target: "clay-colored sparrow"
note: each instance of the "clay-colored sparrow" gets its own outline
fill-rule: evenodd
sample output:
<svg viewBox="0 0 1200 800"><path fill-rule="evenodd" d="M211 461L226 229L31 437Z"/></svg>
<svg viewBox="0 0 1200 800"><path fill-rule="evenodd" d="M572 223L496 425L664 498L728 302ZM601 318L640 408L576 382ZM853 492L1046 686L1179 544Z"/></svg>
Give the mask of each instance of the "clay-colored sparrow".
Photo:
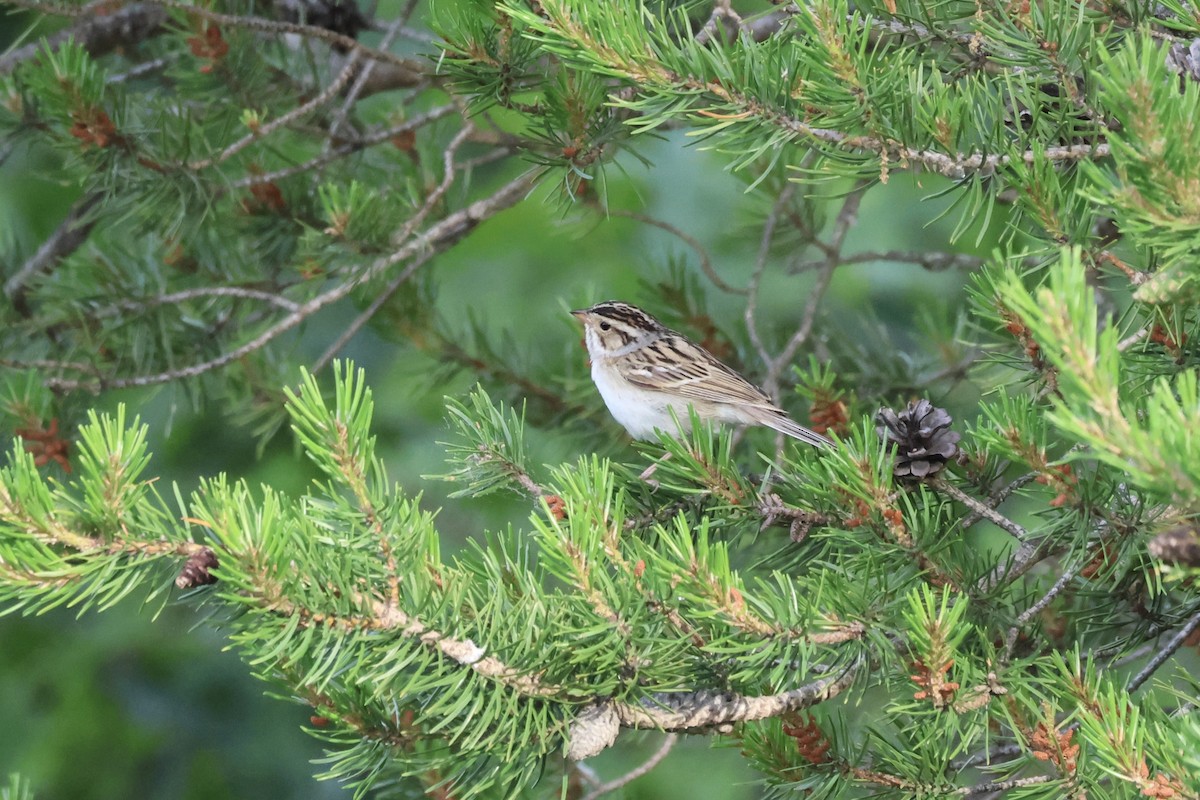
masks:
<svg viewBox="0 0 1200 800"><path fill-rule="evenodd" d="M655 439L655 430L675 431L671 409L685 431L690 428L689 406L693 407L700 419L735 425L763 425L814 446L832 446L831 440L794 422L762 392L697 344L630 304L610 301L572 312L584 325L586 346L590 356L592 377L611 414L635 439Z"/></svg>

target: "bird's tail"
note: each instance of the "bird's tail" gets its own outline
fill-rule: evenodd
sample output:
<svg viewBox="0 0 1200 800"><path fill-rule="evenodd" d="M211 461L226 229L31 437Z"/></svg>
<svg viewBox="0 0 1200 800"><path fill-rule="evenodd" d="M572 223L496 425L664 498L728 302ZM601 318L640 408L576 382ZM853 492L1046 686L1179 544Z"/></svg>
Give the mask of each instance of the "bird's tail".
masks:
<svg viewBox="0 0 1200 800"><path fill-rule="evenodd" d="M797 423L785 415L781 414L777 415L772 414L763 419L763 424L781 433L813 446L822 447L831 447L835 444L828 438Z"/></svg>

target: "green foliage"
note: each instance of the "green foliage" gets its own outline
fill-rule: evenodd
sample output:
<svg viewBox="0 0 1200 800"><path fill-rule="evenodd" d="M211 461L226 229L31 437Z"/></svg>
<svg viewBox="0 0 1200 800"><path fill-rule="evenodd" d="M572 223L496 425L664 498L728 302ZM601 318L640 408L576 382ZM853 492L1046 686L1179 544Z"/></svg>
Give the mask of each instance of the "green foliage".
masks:
<svg viewBox="0 0 1200 800"><path fill-rule="evenodd" d="M806 569L771 569L772 559L741 568L743 531L771 511L748 482L717 464L730 462L729 435L715 436L699 423L689 440L663 439L671 457L658 463L664 493L694 500L660 523L643 516L666 498L647 498L632 471L595 458L553 470L540 496L557 498L531 517L533 540L495 537L449 563L441 559L433 519L388 482L370 433L372 398L360 370L339 366L331 403L311 375L288 395L293 430L326 477L298 502L220 478L206 482L190 501L182 525L172 519L144 479L144 427L99 417L81 434L87 448L80 477L69 486L47 484L20 450L2 477L4 548L9 608L41 611L61 603L106 605L143 583L158 584L160 558L210 547L217 556L215 592L194 597L219 612L232 640L259 674L286 685L327 719L321 734L336 749L327 775L371 786L390 774L414 776L472 795L499 786L514 790L534 779L541 759L560 746L570 708L595 696L638 706L653 696L706 686L747 696L786 691L800 677L870 662L873 677L861 684L892 692L886 730L872 725L851 734L879 758L875 767L914 785L928 784L950 761L970 752L997 723L1031 735L1022 714L1045 715L1035 698L1050 695L1084 719L1083 738L1099 751L1102 772L1135 777L1148 757L1137 718L1119 717L1123 696L1100 688L1092 662L1054 672L996 653L988 627L1012 622L994 599L976 607L971 589L991 567L970 559L968 540L941 546L926 536L948 529L947 519L929 516L933 495L894 497L882 470L867 466L851 448L805 462L808 478L779 486L784 502L811 505L823 493L845 492L858 472L855 505L825 513L853 526L804 542ZM518 419L476 391L468 403L449 401L463 441L449 448L478 492L524 481ZM1025 711L1014 714L988 698L1008 695ZM917 740L905 720L936 726ZM1181 774L1175 758L1155 761L1165 774ZM531 731L559 731L534 749ZM1155 741L1163 741L1172 718L1160 716ZM191 543L188 528L205 531L204 545ZM925 581L932 573L943 585L936 594Z"/></svg>
<svg viewBox="0 0 1200 800"><path fill-rule="evenodd" d="M1137 290L1139 301L1161 304L1185 297L1196 300L1196 257L1200 250L1200 189L1200 130L1196 127L1200 114L1200 83L1188 80L1177 84L1164 66L1161 50L1148 41L1130 43L1105 61L1105 69L1101 72L1102 102L1112 113L1116 129L1109 139L1112 146L1115 171L1100 170L1089 164L1088 171L1095 185L1094 199L1117 210L1125 230L1141 248L1152 249L1161 261L1161 269Z"/></svg>
<svg viewBox="0 0 1200 800"><path fill-rule="evenodd" d="M1110 320L1101 325L1078 251L1064 251L1058 264L1048 270L1043 286L1030 291L1012 271L996 272L994 287L1000 302L1013 312L1040 346L1046 360L1057 370L1056 386L1061 400L1046 417L1066 437L1088 447L1088 454L1124 471L1134 484L1154 494L1161 501L1192 505L1200 494L1200 477L1195 456L1200 444L1200 432L1193 423L1200 408L1196 372L1164 364L1169 374L1157 378L1147 392L1139 383L1129 381L1120 346L1121 330ZM1123 393L1123 386L1136 387Z"/></svg>
<svg viewBox="0 0 1200 800"><path fill-rule="evenodd" d="M514 410L495 405L484 389L478 387L468 395L465 402L456 398L446 397L447 416L459 441L444 443L449 461L460 466L452 473L437 477L450 482L461 482L466 485L452 493L451 497L480 496L505 488L520 488L528 492L532 485L528 476L527 457L523 440L524 424L523 415L518 416ZM514 486L514 481L518 484L525 482L525 486Z"/></svg>
<svg viewBox="0 0 1200 800"><path fill-rule="evenodd" d="M41 13L66 16L72 33L0 55L0 170L28 161L61 186L62 225L6 238L0 324L0 421L14 436L0 474L0 614L104 611L131 597L159 615L170 597L204 613L254 674L303 707L326 752L321 773L365 796L580 797L606 788L580 760L601 754L623 730L712 734L738 751L777 796L1198 797L1200 735L1188 644L1200 621L1196 562L1146 546L1161 530L1192 530L1200 513L1200 315L1197 289L1200 85L1175 54L1200 34L1194 9L1184 3L823 1L801 4L552 0L380 5L364 30L340 34L271 6L126 4L107 16L26 0ZM561 311L600 292L626 293L778 396L786 410L837 442L829 449L691 422L630 448L603 411ZM195 443L178 486L151 454L183 404L220 411L224 437L291 442L318 477L295 492L279 473L251 480L225 461L206 475ZM897 459L927 457L935 431L909 430L909 442L885 442L873 414L918 398L946 407L958 440L925 478L898 477ZM738 184L666 171L684 141L708 151ZM609 253L587 238L619 217L647 226ZM446 464L424 497L416 489L438 437ZM411 396L445 398L441 427L423 418ZM141 391L160 384L182 388L155 401ZM961 272L976 272L964 309ZM29 794L14 777L4 798Z"/></svg>
<svg viewBox="0 0 1200 800"><path fill-rule="evenodd" d="M34 795L28 782L22 780L20 775L13 773L8 776L7 786L0 787L0 797L3 800L33 800Z"/></svg>

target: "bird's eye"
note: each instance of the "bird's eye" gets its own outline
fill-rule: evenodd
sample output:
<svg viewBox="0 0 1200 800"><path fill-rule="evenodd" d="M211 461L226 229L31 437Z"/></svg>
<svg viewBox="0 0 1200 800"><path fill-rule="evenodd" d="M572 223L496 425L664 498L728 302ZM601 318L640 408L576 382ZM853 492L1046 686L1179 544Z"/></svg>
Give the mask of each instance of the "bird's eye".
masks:
<svg viewBox="0 0 1200 800"><path fill-rule="evenodd" d="M606 322L601 322L600 327L602 331L609 331L612 327L610 323Z"/></svg>

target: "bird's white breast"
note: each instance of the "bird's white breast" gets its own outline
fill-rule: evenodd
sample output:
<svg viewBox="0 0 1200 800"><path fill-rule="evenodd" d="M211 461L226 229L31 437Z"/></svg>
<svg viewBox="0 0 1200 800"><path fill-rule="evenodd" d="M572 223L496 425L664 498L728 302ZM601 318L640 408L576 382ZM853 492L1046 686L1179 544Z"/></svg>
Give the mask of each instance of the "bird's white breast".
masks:
<svg viewBox="0 0 1200 800"><path fill-rule="evenodd" d="M670 432L675 431L675 424L670 415L670 409L674 408L676 416L686 432L690 420L686 400L673 401L666 394L645 389L632 384L621 376L617 368L608 359L597 359L592 362L591 373L595 384L613 418L627 430L634 439L645 440L655 438L655 428Z"/></svg>

